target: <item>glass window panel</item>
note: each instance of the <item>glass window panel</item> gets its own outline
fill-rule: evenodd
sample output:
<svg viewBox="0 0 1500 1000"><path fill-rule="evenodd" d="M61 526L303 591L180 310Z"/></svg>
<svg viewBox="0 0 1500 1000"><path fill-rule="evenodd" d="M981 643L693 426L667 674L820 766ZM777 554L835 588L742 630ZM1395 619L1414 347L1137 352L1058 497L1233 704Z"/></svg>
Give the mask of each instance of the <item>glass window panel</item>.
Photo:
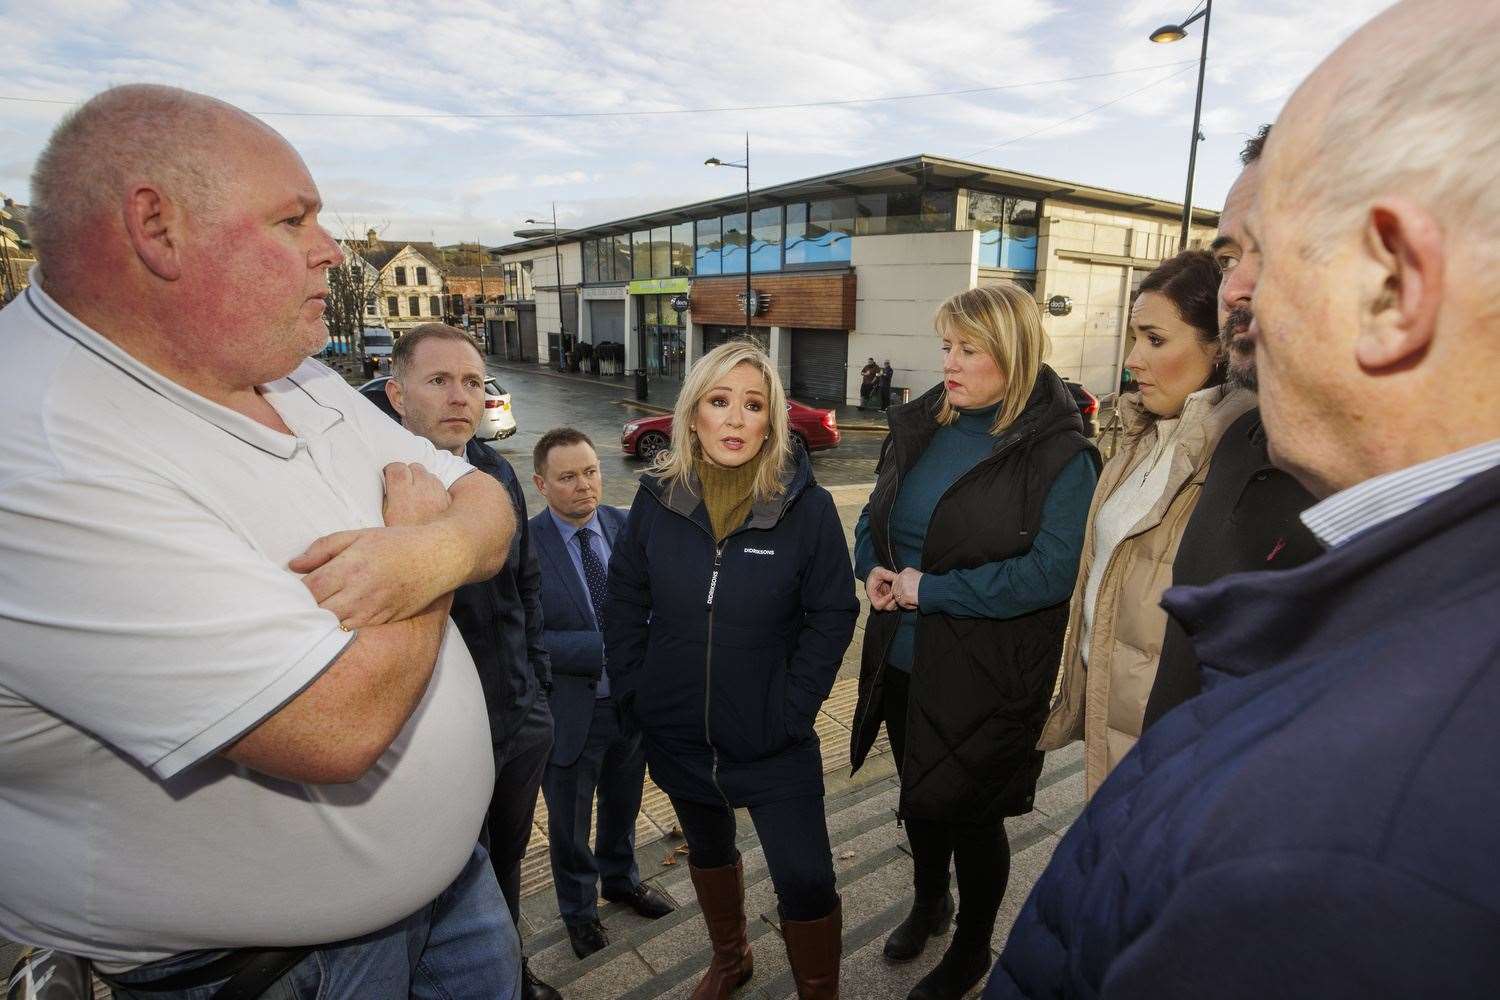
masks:
<svg viewBox="0 0 1500 1000"><path fill-rule="evenodd" d="M583 272L583 282L588 283L594 283L599 280L598 271L597 245L595 241L585 241L582 246Z"/></svg>
<svg viewBox="0 0 1500 1000"><path fill-rule="evenodd" d="M651 276L655 278L669 277L670 273L670 232L668 227L661 227L652 229Z"/></svg>
<svg viewBox="0 0 1500 1000"><path fill-rule="evenodd" d="M699 275L715 275L721 273L720 250L721 246L720 229L720 220L716 218L696 220L695 273Z"/></svg>
<svg viewBox="0 0 1500 1000"><path fill-rule="evenodd" d="M671 276L686 276L693 274L693 226L691 222L674 225L671 229Z"/></svg>
<svg viewBox="0 0 1500 1000"><path fill-rule="evenodd" d="M650 257L651 251L649 230L635 232L632 239L632 275L634 279L645 279L651 277L650 268Z"/></svg>
<svg viewBox="0 0 1500 1000"><path fill-rule="evenodd" d="M956 211L956 190L929 190L924 191L921 201L921 232L936 232L953 231Z"/></svg>
<svg viewBox="0 0 1500 1000"><path fill-rule="evenodd" d="M747 259L747 245L746 220L744 212L723 216L722 259L721 274L744 273Z"/></svg>
<svg viewBox="0 0 1500 1000"><path fill-rule="evenodd" d="M785 206L785 219L784 258L786 266L807 263L807 205L803 203Z"/></svg>
<svg viewBox="0 0 1500 1000"><path fill-rule="evenodd" d="M854 230L855 201L851 196L814 202L809 205L806 239L808 263L837 262L850 260L850 240Z"/></svg>
<svg viewBox="0 0 1500 1000"><path fill-rule="evenodd" d="M755 210L752 215L751 267L752 272L778 271L781 267L782 211L780 206Z"/></svg>
<svg viewBox="0 0 1500 1000"><path fill-rule="evenodd" d="M630 240L630 234L620 234L612 238L613 250L612 278L616 281L629 281L632 276L632 262Z"/></svg>
<svg viewBox="0 0 1500 1000"><path fill-rule="evenodd" d="M980 233L979 266L988 267L1000 267L1000 255L1001 230L1005 215L1005 197L998 194L970 190L968 200L968 226Z"/></svg>
<svg viewBox="0 0 1500 1000"><path fill-rule="evenodd" d="M657 325L659 321L659 304L660 296L654 295L646 295L642 297L643 309L643 321L645 325Z"/></svg>
<svg viewBox="0 0 1500 1000"><path fill-rule="evenodd" d="M1000 250L1000 267L1025 271L1035 271L1038 233L1037 203L1031 199L1006 198L1006 213Z"/></svg>
<svg viewBox="0 0 1500 1000"><path fill-rule="evenodd" d="M891 196L884 193L867 193L857 196L856 203L855 231L857 235L881 235L887 232L888 201Z"/></svg>

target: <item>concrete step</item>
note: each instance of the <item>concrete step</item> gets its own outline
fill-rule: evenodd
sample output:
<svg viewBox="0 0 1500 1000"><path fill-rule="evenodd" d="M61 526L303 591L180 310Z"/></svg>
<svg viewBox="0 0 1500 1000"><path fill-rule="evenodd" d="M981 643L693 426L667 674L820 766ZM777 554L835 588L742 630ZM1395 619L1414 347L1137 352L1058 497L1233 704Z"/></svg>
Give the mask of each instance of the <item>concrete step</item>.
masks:
<svg viewBox="0 0 1500 1000"><path fill-rule="evenodd" d="M844 914L843 995L850 997L902 997L939 959L949 937L937 938L917 961L899 966L885 962L882 953L885 938L905 915L910 904L912 870L904 833L893 816L900 791L892 773L834 792L831 779L826 813ZM652 873L643 862L642 877L677 902L677 912L653 922L608 903L601 908L601 918L612 945L582 961L576 960L560 920L535 934L526 943L533 971L573 1000L669 998L688 997L710 958L710 948L683 855L676 855L680 837L653 844L659 867ZM1007 821L1013 867L991 946L997 950L1058 841L1082 807L1082 756L1076 746L1049 756L1040 779L1035 811ZM745 864L747 917L755 964L755 978L735 996L756 1000L781 1000L796 995L780 934L774 890L751 823L742 809L739 814L739 845Z"/></svg>

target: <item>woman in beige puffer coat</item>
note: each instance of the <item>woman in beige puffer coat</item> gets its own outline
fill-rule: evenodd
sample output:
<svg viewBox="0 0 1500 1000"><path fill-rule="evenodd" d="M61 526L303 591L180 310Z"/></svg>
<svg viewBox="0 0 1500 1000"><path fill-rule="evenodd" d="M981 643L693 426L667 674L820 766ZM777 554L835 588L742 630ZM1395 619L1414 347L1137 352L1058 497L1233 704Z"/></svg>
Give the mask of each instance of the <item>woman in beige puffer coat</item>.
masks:
<svg viewBox="0 0 1500 1000"><path fill-rule="evenodd" d="M1090 797L1138 740L1167 625L1159 600L1170 584L1178 545L1198 498L1214 450L1226 427L1256 403L1253 393L1223 384L1222 354L1215 331L1219 271L1208 252L1188 251L1163 263L1144 280L1132 310L1131 327L1136 341L1126 364L1141 387L1118 401L1125 428L1123 444L1104 469L1092 502L1062 660L1058 692L1038 746L1051 751L1081 737L1085 743L1085 786Z"/></svg>

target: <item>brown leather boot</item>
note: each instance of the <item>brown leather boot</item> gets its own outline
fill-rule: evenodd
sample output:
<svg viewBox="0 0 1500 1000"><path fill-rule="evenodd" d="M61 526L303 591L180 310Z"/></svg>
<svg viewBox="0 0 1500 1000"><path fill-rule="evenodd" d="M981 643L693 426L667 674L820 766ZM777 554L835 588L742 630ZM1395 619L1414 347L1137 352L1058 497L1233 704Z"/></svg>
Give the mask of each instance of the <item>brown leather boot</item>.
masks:
<svg viewBox="0 0 1500 1000"><path fill-rule="evenodd" d="M733 865L707 869L689 866L692 881L713 948L713 955L709 968L692 995L692 1000L724 1000L751 978L753 966L744 911L743 863L741 858Z"/></svg>
<svg viewBox="0 0 1500 1000"><path fill-rule="evenodd" d="M842 934L841 902L828 915L813 921L794 921L783 919L782 930L799 1000L837 1000L839 993L840 960L842 948Z"/></svg>

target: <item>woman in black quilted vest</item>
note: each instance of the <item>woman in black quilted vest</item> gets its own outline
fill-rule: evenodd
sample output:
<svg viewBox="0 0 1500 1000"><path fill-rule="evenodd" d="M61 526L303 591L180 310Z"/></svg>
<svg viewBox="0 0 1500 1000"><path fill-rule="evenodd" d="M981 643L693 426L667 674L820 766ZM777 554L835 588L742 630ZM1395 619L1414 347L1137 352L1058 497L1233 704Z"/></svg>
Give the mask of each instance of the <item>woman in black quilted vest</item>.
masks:
<svg viewBox="0 0 1500 1000"><path fill-rule="evenodd" d="M892 408L873 493L856 527L856 574L865 581L871 609L866 628L851 758L857 770L885 722L902 783L898 814L905 823L914 859L915 898L910 913L885 942L886 959L900 963L918 958L930 936L945 931L954 912L948 877L950 860L956 869L959 901L955 936L938 964L909 994L915 1000L960 997L980 981L989 968L989 943L1009 872L1009 849L1003 819L1030 811L1043 756L1035 749L1054 683L1098 460L1067 387L1042 360L1047 348L1039 311L1029 291L1008 283L965 291L942 304L934 319L944 381L913 402Z"/></svg>

